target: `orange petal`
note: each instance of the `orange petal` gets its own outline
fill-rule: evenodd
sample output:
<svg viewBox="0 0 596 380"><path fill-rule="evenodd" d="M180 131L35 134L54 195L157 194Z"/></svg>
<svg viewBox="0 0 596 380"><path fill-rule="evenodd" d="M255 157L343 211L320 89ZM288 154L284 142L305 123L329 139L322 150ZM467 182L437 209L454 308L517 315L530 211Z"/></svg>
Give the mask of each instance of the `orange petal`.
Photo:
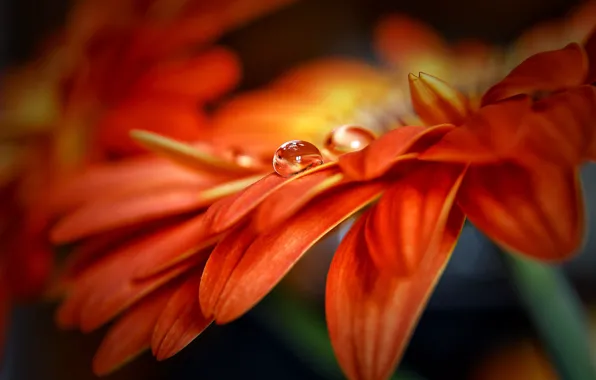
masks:
<svg viewBox="0 0 596 380"><path fill-rule="evenodd" d="M510 72L503 80L492 87L485 93L482 99L482 106L521 94L533 95L538 92L547 92L559 90L572 86L579 85L583 83L587 73L587 59L582 47L575 43L568 45L563 49L539 53L528 58Z"/></svg>
<svg viewBox="0 0 596 380"><path fill-rule="evenodd" d="M80 204L104 198L115 198L126 195L157 191L164 188L189 187L205 188L223 182L226 178L217 173L199 172L188 169L175 164L165 159L143 156L110 163L99 164L88 167L79 174L61 182L50 189L50 206L58 213L72 208Z"/></svg>
<svg viewBox="0 0 596 380"><path fill-rule="evenodd" d="M166 287L147 296L122 316L110 329L103 340L93 360L93 371L98 376L104 376L114 371L149 347L153 330L158 318L166 306L175 288L170 287Z"/></svg>
<svg viewBox="0 0 596 380"><path fill-rule="evenodd" d="M375 266L367 251L364 235L366 215L357 221L341 243L333 259L327 279L326 296L326 314L331 342L341 367L350 380L382 380L390 377L399 361L430 295L447 263L463 224L464 217L459 209L455 207L444 232L442 244L436 250L426 256L413 276L405 277L394 276L390 271L386 271Z"/></svg>
<svg viewBox="0 0 596 380"><path fill-rule="evenodd" d="M470 168L462 184L458 198L459 205L471 221L491 238L511 250L539 260L556 261L568 258L581 246L584 232L584 203L577 168L543 163L534 167L525 167L511 163L497 165L474 167Z"/></svg>
<svg viewBox="0 0 596 380"><path fill-rule="evenodd" d="M409 74L409 85L412 101L412 106L422 121L428 125L434 125L444 123L449 123L457 125L462 123L469 112L469 106L467 98L465 96L445 82L433 76L421 72L418 77L413 74Z"/></svg>
<svg viewBox="0 0 596 380"><path fill-rule="evenodd" d="M145 151L129 137L129 131L137 129L142 129L157 133L162 133L175 139L183 141L194 141L200 139L207 122L206 117L197 107L196 103L192 101L183 101L161 97L155 98L144 97L140 99L133 99L122 103L116 107L112 107L103 117L98 126L98 143L114 155L123 155L141 153Z"/></svg>
<svg viewBox="0 0 596 380"><path fill-rule="evenodd" d="M177 163L189 168L206 170L207 169L213 171L217 169L224 170L229 173L241 173L250 172L250 170L239 165L234 162L218 156L213 153L208 151L197 144L193 145L186 143L158 134L143 130L132 130L131 137L141 145L154 153L165 157Z"/></svg>
<svg viewBox="0 0 596 380"><path fill-rule="evenodd" d="M240 62L234 53L224 47L214 47L190 59L162 63L146 72L135 86L136 93L140 95L150 92L157 93L161 96L171 96L176 97L185 96L197 101L207 101L212 100L232 89L240 79Z"/></svg>
<svg viewBox="0 0 596 380"><path fill-rule="evenodd" d="M188 278L176 291L170 298L156 322L151 341L151 345L153 353L158 360L163 360L172 356L184 348L193 340L213 321L202 314L197 296L201 279L202 267L200 270L190 273Z"/></svg>
<svg viewBox="0 0 596 380"><path fill-rule="evenodd" d="M195 188L187 188L183 189L169 189L154 193L149 193L133 197L95 202L80 208L59 221L51 231L51 240L58 244L74 241L94 234L161 218L197 210L210 204L213 200L203 197L200 191Z"/></svg>
<svg viewBox="0 0 596 380"><path fill-rule="evenodd" d="M197 262L204 261L204 257L194 257L170 269L150 278L138 280L134 277L137 265L145 259L142 255L144 248L162 236L152 234L147 237L139 239L115 252L94 264L90 269L82 273L77 279L77 285L58 311L57 318L58 324L65 328L79 326L84 331L94 330L147 294L195 266Z"/></svg>
<svg viewBox="0 0 596 380"><path fill-rule="evenodd" d="M424 160L459 162L464 163L468 162L481 163L498 161L504 157L515 156L518 152L512 149L519 144L522 137L521 124L524 116L530 112L531 102L528 97L519 97L483 107L477 113L473 115L461 126L453 129L438 142L419 155L419 159Z"/></svg>
<svg viewBox="0 0 596 380"><path fill-rule="evenodd" d="M245 224L241 224L227 234L217 245L209 257L205 266L203 273L199 291L199 298L201 309L204 315L209 317L213 316L221 298L221 295L230 277L247 249L254 240L256 235L249 225Z"/></svg>
<svg viewBox="0 0 596 380"><path fill-rule="evenodd" d="M329 190L341 184L344 177L339 171L336 165L332 165L328 170L321 170L286 183L266 198L256 211L251 222L256 231L263 232L276 227L286 219L298 211L311 200L320 194Z"/></svg>
<svg viewBox="0 0 596 380"><path fill-rule="evenodd" d="M135 269L134 274L135 278L140 279L153 276L174 266L194 255L198 254L201 250L206 249L215 244L215 237L208 232L208 222L203 213L186 222L161 233L158 238L154 239L142 249L143 260L137 263ZM205 255L209 254L205 251Z"/></svg>
<svg viewBox="0 0 596 380"><path fill-rule="evenodd" d="M520 156L529 151L538 155L539 159L544 159L557 163L567 163L571 165L580 165L589 153L590 145L596 135L596 130L594 126L596 118L596 89L589 85L574 87L564 92L556 93L535 103L532 110L524 120L523 130L524 136L519 148Z"/></svg>
<svg viewBox="0 0 596 380"><path fill-rule="evenodd" d="M419 165L409 173L392 184L369 213L365 231L366 242L371 257L378 267L400 276L416 275L416 271L422 261L430 254L434 253L443 236L457 193L465 172L464 165L451 165L432 163Z"/></svg>
<svg viewBox="0 0 596 380"><path fill-rule="evenodd" d="M443 135L455 127L454 126L446 124L432 127L408 126L401 127L391 131L374 141L362 150L345 154L339 157L339 165L346 176L356 180L368 180L376 178L382 175L393 166L396 160L407 153L412 152L417 152L425 149L440 139Z"/></svg>
<svg viewBox="0 0 596 380"><path fill-rule="evenodd" d="M283 223L283 227L258 236L243 254L229 277L215 309L215 319L217 323L227 323L239 317L250 309L268 293L285 275L306 251L340 223L376 199L383 190L384 183L372 183L347 185L315 200L299 212Z"/></svg>

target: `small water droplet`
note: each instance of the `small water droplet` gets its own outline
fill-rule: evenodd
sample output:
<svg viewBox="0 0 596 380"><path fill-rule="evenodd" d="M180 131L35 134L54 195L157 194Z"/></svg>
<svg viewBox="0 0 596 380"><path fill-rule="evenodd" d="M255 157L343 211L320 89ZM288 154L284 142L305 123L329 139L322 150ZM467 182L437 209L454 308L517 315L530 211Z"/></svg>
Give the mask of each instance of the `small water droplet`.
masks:
<svg viewBox="0 0 596 380"><path fill-rule="evenodd" d="M273 167L276 173L283 177L290 177L304 171L322 164L323 160L321 153L315 145L306 141L298 140L293 140L285 143L280 146L275 153L273 160Z"/></svg>
<svg viewBox="0 0 596 380"><path fill-rule="evenodd" d="M226 158L235 163L239 166L247 168L252 168L262 166L263 164L262 160L257 157L251 155L240 149L235 147L230 147L225 153Z"/></svg>
<svg viewBox="0 0 596 380"><path fill-rule="evenodd" d="M366 128L354 125L344 125L334 130L330 133L325 141L325 149L330 155L335 156L360 150L367 146L377 138L374 133Z"/></svg>

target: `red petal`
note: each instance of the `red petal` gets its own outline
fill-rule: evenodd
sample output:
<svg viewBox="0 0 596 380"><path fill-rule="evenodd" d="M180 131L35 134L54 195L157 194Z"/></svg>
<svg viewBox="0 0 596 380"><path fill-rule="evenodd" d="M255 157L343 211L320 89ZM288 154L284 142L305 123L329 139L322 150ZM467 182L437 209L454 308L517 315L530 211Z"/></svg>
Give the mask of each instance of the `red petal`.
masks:
<svg viewBox="0 0 596 380"><path fill-rule="evenodd" d="M410 173L396 181L384 193L380 200L369 213L365 234L371 258L378 266L401 276L414 275L421 262L430 254L436 251L436 245L440 243L462 179L465 172L464 165L451 165L432 163L414 168Z"/></svg>
<svg viewBox="0 0 596 380"><path fill-rule="evenodd" d="M251 222L256 231L263 232L276 227L289 217L298 211L311 200L320 194L340 185L343 179L343 176L335 165L326 170L321 170L286 183L266 198L256 211Z"/></svg>
<svg viewBox="0 0 596 380"><path fill-rule="evenodd" d="M221 47L214 47L193 58L178 61L162 63L146 72L135 86L136 93L140 95L150 92L157 93L163 96L175 97L184 96L191 98L195 101L212 100L230 90L236 85L240 78L240 66L239 61L235 54L229 50Z"/></svg>
<svg viewBox="0 0 596 380"><path fill-rule="evenodd" d="M428 254L422 262L415 274L409 277L400 277L375 266L368 253L364 235L367 220L365 215L353 226L340 245L333 259L327 279L326 298L326 313L331 342L341 367L350 380L382 380L390 377L399 361L435 284L444 270L463 224L464 217L459 209L455 207L444 232L443 241L436 251Z"/></svg>
<svg viewBox="0 0 596 380"><path fill-rule="evenodd" d="M251 308L267 294L285 275L306 251L335 227L350 216L370 203L381 193L385 184L373 182L359 185L353 184L320 197L281 225L283 227L258 236L244 253L229 277L215 310L215 319L217 323L227 323L239 317Z"/></svg>
<svg viewBox="0 0 596 380"><path fill-rule="evenodd" d="M141 280L136 280L135 273L138 264L144 261L143 252L146 246L159 239L160 235L151 235L147 238L141 239L104 258L95 264L77 278L76 287L59 309L57 316L58 323L64 327L73 327L78 325L84 331L91 331L105 323L145 295L188 270L205 258L198 256L181 263L174 267L153 277Z"/></svg>
<svg viewBox="0 0 596 380"><path fill-rule="evenodd" d="M588 74L585 83L590 84L596 82L596 27L593 27L592 31L589 35L584 44L584 46L588 59L588 67L589 65Z"/></svg>
<svg viewBox="0 0 596 380"><path fill-rule="evenodd" d="M584 204L577 169L572 167L551 165L546 163L532 167L524 167L511 163L498 165L474 167L470 168L461 187L458 201L462 209L471 221L491 238L513 251L538 259L549 261L556 261L570 257L581 245L584 232Z"/></svg>
<svg viewBox="0 0 596 380"><path fill-rule="evenodd" d="M394 165L397 159L409 157L403 157L406 153L419 151L425 149L438 140L446 133L455 127L454 126L445 124L432 127L408 126L401 127L391 131L374 141L362 150L346 154L339 157L339 165L343 172L349 177L358 180L368 180L376 178L382 175Z"/></svg>
<svg viewBox="0 0 596 380"><path fill-rule="evenodd" d="M203 197L200 189L194 187L166 189L159 192L118 199L110 199L92 203L79 209L63 218L55 225L50 234L52 242L59 244L77 240L88 236L118 228L192 211L208 206L214 200L209 197Z"/></svg>
<svg viewBox="0 0 596 380"><path fill-rule="evenodd" d="M525 134L519 148L520 156L530 151L541 159L545 159L556 163L567 163L571 165L580 165L589 154L590 144L596 135L596 131L594 127L596 118L596 90L593 86L585 85L570 89L566 91L554 94L535 103L531 112L524 120L523 130Z"/></svg>
<svg viewBox="0 0 596 380"><path fill-rule="evenodd" d="M202 269L189 274L189 277L183 285L179 287L169 300L156 322L151 341L152 351L158 360L163 360L172 356L184 348L202 332L213 320L205 317L202 313L197 296L201 279Z"/></svg>
<svg viewBox="0 0 596 380"><path fill-rule="evenodd" d="M521 142L522 132L520 126L524 116L530 112L531 101L527 96L513 99L482 107L479 112L471 116L463 126L452 129L449 133L445 134L441 140L419 155L419 159L423 160L456 162L465 163L469 162L480 163L500 161L503 157L511 157L518 153L512 149Z"/></svg>
<svg viewBox="0 0 596 380"><path fill-rule="evenodd" d="M221 298L221 295L230 277L234 271L245 252L254 240L256 235L249 225L241 224L231 231L220 241L211 254L208 259L204 269L199 291L199 299L201 308L204 315L209 317L213 316Z"/></svg>
<svg viewBox="0 0 596 380"><path fill-rule="evenodd" d="M160 290L147 296L127 312L112 326L102 342L93 360L93 371L98 376L106 375L112 372L122 365L131 360L136 356L149 347L153 330L158 318L163 311L174 290L171 286Z"/></svg>
<svg viewBox="0 0 596 380"><path fill-rule="evenodd" d="M573 43L559 50L538 53L528 58L510 72L503 80L492 87L485 93L482 99L482 106L521 94L531 95L537 92L547 92L559 90L572 86L579 85L583 83L587 73L587 60L584 50L577 44Z"/></svg>

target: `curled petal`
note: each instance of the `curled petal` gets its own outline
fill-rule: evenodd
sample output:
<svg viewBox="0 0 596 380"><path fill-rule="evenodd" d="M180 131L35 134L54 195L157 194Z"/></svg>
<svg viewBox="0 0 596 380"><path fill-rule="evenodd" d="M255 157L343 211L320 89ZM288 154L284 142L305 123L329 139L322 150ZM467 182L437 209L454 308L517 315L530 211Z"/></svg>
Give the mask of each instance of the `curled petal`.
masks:
<svg viewBox="0 0 596 380"><path fill-rule="evenodd" d="M482 99L482 106L521 94L532 95L537 92L547 92L560 90L565 88L582 84L586 78L587 70L587 59L584 50L576 42L568 45L563 49L539 53L528 58L510 72L503 80L492 87L485 93Z"/></svg>
<svg viewBox="0 0 596 380"><path fill-rule="evenodd" d="M213 321L202 314L197 296L203 267L199 269L189 274L187 280L173 293L157 319L153 332L151 342L152 351L158 360L163 360L172 356L184 348L193 340Z"/></svg>
<svg viewBox="0 0 596 380"><path fill-rule="evenodd" d="M469 219L473 223L491 238L511 250L533 258L548 261L557 261L568 258L576 252L582 243L584 231L584 203L577 168L568 166L559 166L542 162L540 166L526 167L511 163L498 165L471 167L462 184L458 198L458 203Z"/></svg>
<svg viewBox="0 0 596 380"><path fill-rule="evenodd" d="M332 261L327 279L326 296L326 314L331 342L341 367L350 380L383 380L390 377L404 351L426 303L437 281L444 270L463 224L464 216L456 205L449 218L441 243L434 252L429 252L421 263L414 275L406 277L394 276L392 272L376 266L370 256L365 241L366 215L356 222L340 245Z"/></svg>
<svg viewBox="0 0 596 380"><path fill-rule="evenodd" d="M462 123L469 112L469 106L467 98L465 96L445 82L433 76L421 72L418 77L413 74L408 76L413 108L424 123L428 125L434 125L444 123L449 123L457 125Z"/></svg>
<svg viewBox="0 0 596 380"><path fill-rule="evenodd" d="M483 107L477 113L473 115L461 126L453 129L448 133L444 135L442 139L419 155L419 159L424 160L457 162L464 163L470 162L477 163L495 162L505 157L515 156L518 152L513 149L518 146L522 137L522 124L524 116L530 112L531 102L528 97L519 97Z"/></svg>
<svg viewBox="0 0 596 380"><path fill-rule="evenodd" d="M98 376L106 375L112 372L136 356L149 347L154 326L167 303L175 288L171 287L166 287L147 296L129 310L112 326L103 340L93 360L93 371Z"/></svg>
<svg viewBox="0 0 596 380"><path fill-rule="evenodd" d="M596 135L596 90L593 86L583 85L562 92L556 93L535 103L531 112L525 117L523 125L523 137L519 147L519 157L530 150L541 159L545 159L555 163L567 163L571 165L580 165L590 154L590 146Z"/></svg>
<svg viewBox="0 0 596 380"><path fill-rule="evenodd" d="M416 270L425 257L435 252L437 244L441 243L450 213L454 205L457 193L465 172L465 166L432 163L421 165L391 185L374 207L369 213L365 231L366 240L371 258L381 268L399 276L416 275Z"/></svg>
<svg viewBox="0 0 596 380"><path fill-rule="evenodd" d="M243 254L229 277L215 309L215 319L217 323L227 323L239 317L250 309L268 293L285 275L303 254L332 229L356 212L372 202L383 191L383 184L372 182L360 185L352 184L316 199L306 207L283 223L283 227L257 236Z"/></svg>
<svg viewBox="0 0 596 380"><path fill-rule="evenodd" d="M390 169L400 157L412 159L413 155L405 156L409 153L416 153L424 150L439 140L447 133L455 127L449 124L445 124L432 127L410 126L401 127L391 131L374 141L362 150L345 154L339 157L339 165L343 172L347 177L357 180L368 180L376 178L382 175Z"/></svg>

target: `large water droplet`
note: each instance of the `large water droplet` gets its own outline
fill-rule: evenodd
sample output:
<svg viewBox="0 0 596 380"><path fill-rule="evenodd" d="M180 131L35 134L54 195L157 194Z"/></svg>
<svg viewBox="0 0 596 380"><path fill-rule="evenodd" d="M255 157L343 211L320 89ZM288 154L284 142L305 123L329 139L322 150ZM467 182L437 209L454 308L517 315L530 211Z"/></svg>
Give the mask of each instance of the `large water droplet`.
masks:
<svg viewBox="0 0 596 380"><path fill-rule="evenodd" d="M343 154L355 151L361 150L377 138L372 131L362 127L354 125L344 125L333 130L328 136L325 141L325 147L326 153L336 157Z"/></svg>
<svg viewBox="0 0 596 380"><path fill-rule="evenodd" d="M304 171L322 164L323 160L321 153L315 145L306 141L298 140L293 140L285 143L280 146L275 153L273 160L273 167L276 173L284 177L290 177Z"/></svg>

